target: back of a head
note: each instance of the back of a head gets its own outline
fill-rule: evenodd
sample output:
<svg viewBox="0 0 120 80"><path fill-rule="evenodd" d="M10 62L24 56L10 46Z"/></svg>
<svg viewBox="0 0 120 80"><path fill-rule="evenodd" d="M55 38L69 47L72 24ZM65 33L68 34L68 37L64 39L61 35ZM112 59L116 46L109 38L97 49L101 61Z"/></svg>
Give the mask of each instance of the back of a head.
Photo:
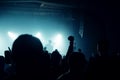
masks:
<svg viewBox="0 0 120 80"><path fill-rule="evenodd" d="M27 71L28 68L28 71L33 69L33 71L35 71L34 69L36 69L40 66L38 66L40 63L40 61L43 61L41 57L42 57L43 47L41 41L37 38L31 35L27 34L22 34L24 35L20 35L14 42L12 48L12 55L13 61L16 66L16 67L19 71L20 68Z"/></svg>
<svg viewBox="0 0 120 80"><path fill-rule="evenodd" d="M0 75L2 70L3 72L4 68L5 60L3 56L0 56Z"/></svg>
<svg viewBox="0 0 120 80"><path fill-rule="evenodd" d="M57 51L59 50L57 50L53 51L53 53L51 55L51 62L54 64L59 64L62 59L62 58L61 54Z"/></svg>
<svg viewBox="0 0 120 80"><path fill-rule="evenodd" d="M5 61L5 60L3 56L0 56L0 80L4 80L2 79L4 76L4 69L5 65L4 67Z"/></svg>

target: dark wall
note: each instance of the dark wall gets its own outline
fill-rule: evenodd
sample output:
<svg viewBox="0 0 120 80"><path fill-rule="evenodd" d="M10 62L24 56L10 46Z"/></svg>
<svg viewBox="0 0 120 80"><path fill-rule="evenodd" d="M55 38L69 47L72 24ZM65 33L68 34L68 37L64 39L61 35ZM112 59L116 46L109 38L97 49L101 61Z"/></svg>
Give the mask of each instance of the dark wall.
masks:
<svg viewBox="0 0 120 80"><path fill-rule="evenodd" d="M79 7L76 11L75 16L78 21L75 22L79 24L78 25L75 26L78 26L75 31L76 33L77 31L76 35L78 34L77 30L78 32L79 26L80 28L79 21L80 23L79 19L80 21L80 16L83 16L84 18L84 37L82 39L80 38L77 40L81 42L83 46L82 47L85 54L87 58L91 56L92 53L96 53L97 50L96 49L97 42L102 39L106 39L108 40L110 44L110 48L109 51L110 53L115 52L120 52L120 46L119 48L120 42L119 43L120 39L120 33L119 29L120 31L119 25L120 27L119 22L119 13L118 9L119 11L118 3L114 1L96 0L98 1L92 0L90 0L86 2L84 7L83 8ZM80 42L79 44L81 45Z"/></svg>

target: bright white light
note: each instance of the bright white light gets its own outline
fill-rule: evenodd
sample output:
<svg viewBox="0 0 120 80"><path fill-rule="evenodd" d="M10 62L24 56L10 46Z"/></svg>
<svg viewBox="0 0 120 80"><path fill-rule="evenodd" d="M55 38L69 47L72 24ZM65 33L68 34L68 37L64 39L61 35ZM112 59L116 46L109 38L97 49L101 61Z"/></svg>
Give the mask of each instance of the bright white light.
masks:
<svg viewBox="0 0 120 80"><path fill-rule="evenodd" d="M4 53L4 48L5 48L3 44L4 44L4 41L1 37L0 35L0 55L3 55Z"/></svg>
<svg viewBox="0 0 120 80"><path fill-rule="evenodd" d="M12 46L12 42L13 42L12 38L11 38L7 36L6 38L6 35L1 33L0 36L0 55L4 56L4 51L9 49L7 48L10 47ZM10 40L7 39L10 38ZM8 33L7 32L7 34L8 34ZM2 34L2 35L1 36L1 34Z"/></svg>
<svg viewBox="0 0 120 80"><path fill-rule="evenodd" d="M36 37L40 39L43 44L46 42L44 40L41 33L39 32L37 32L35 36Z"/></svg>
<svg viewBox="0 0 120 80"><path fill-rule="evenodd" d="M60 50L63 42L62 43L63 39L62 41L62 36L63 35L59 34L54 38L54 49L56 49Z"/></svg>
<svg viewBox="0 0 120 80"><path fill-rule="evenodd" d="M18 35L12 32L8 32L8 36L13 40L15 40L18 36Z"/></svg>
<svg viewBox="0 0 120 80"><path fill-rule="evenodd" d="M56 45L60 45L62 41L62 36L63 35L59 34L55 37L55 43Z"/></svg>
<svg viewBox="0 0 120 80"><path fill-rule="evenodd" d="M41 33L38 32L38 34L37 32L35 36L40 39L41 39Z"/></svg>

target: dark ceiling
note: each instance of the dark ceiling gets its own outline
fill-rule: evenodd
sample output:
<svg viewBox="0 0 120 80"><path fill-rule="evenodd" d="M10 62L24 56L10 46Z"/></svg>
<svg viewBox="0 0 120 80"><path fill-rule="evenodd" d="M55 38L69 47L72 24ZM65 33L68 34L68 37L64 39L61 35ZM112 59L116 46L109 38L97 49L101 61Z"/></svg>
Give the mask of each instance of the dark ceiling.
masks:
<svg viewBox="0 0 120 80"><path fill-rule="evenodd" d="M0 3L0 7L18 7L23 8L21 7L26 8L26 7L29 8L36 8L40 9L39 8L47 10L57 10L55 11L61 10L65 10L63 11L70 10L77 10L78 14L80 13L78 12L81 12L85 14L86 15L93 15L93 16L98 18L99 19L103 19L104 21L109 23L110 21L111 23L112 18L117 17L115 16L120 14L118 12L119 8L119 3L118 3L114 1L108 0L110 1L106 0L1 0Z"/></svg>

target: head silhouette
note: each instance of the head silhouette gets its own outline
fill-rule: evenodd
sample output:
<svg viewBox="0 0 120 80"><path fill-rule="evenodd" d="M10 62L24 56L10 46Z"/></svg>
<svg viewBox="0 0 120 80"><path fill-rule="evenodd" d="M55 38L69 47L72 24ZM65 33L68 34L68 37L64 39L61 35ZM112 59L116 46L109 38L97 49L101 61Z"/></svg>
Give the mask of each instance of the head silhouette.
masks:
<svg viewBox="0 0 120 80"><path fill-rule="evenodd" d="M62 59L62 57L58 51L57 49L54 51L53 52L51 55L51 59L52 65L59 65Z"/></svg>
<svg viewBox="0 0 120 80"><path fill-rule="evenodd" d="M38 57L36 56L42 54L43 51L43 47L41 41L37 38L31 35L27 34L22 34L24 35L20 35L14 42L12 48L12 52L14 60L19 59L20 56L21 60L23 57L23 60L25 56L27 58L36 57L34 56Z"/></svg>
<svg viewBox="0 0 120 80"><path fill-rule="evenodd" d="M12 54L13 62L15 65L17 74L18 73L22 73L22 75L27 73L28 74L30 73L32 76L34 72L34 75L36 71L39 71L39 69L42 65L43 57L42 59L43 51L43 47L41 41L37 38L31 35L27 34L22 34L24 35L20 35L14 42L12 48Z"/></svg>

